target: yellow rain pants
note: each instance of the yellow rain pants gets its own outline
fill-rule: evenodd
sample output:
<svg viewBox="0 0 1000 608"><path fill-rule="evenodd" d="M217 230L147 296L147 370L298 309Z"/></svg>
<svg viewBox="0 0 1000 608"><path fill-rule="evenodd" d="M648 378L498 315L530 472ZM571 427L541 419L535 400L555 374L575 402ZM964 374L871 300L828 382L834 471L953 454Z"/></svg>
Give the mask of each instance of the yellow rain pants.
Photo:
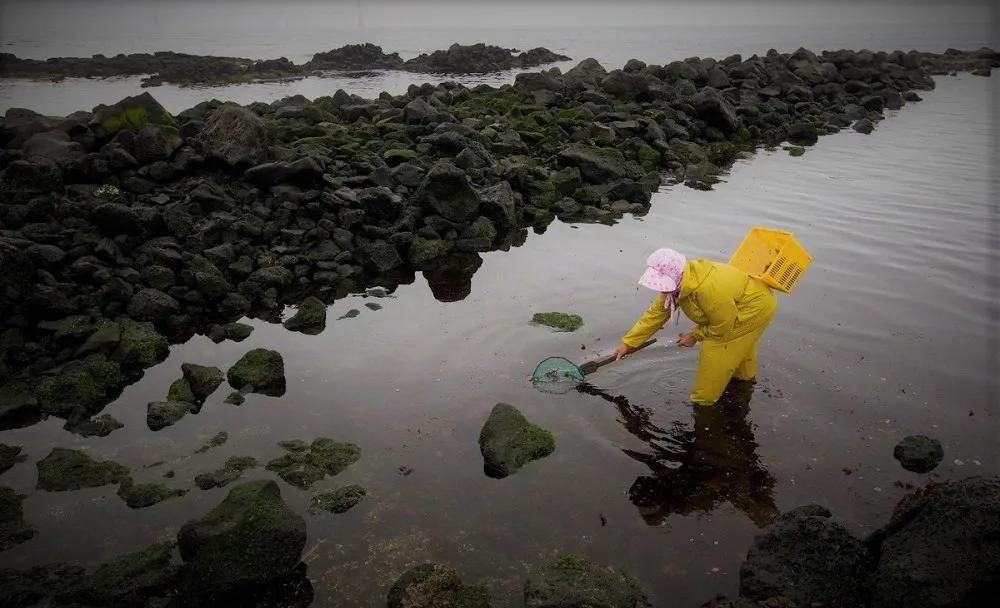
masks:
<svg viewBox="0 0 1000 608"><path fill-rule="evenodd" d="M699 405L712 405L716 403L731 379L755 380L757 364L757 346L759 339L770 323L777 309L777 297L769 286L732 265L701 259L693 259L686 263L676 304L695 325L694 335L701 347L699 361L690 396L692 402ZM665 294L660 294L621 340L633 349L646 341L668 321L668 311L664 308Z"/></svg>

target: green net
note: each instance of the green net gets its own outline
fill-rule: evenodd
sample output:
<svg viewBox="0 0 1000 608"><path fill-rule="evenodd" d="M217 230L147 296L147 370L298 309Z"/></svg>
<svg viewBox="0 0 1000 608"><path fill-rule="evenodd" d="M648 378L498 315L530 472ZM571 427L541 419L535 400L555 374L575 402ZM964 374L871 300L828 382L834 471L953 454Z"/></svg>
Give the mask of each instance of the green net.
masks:
<svg viewBox="0 0 1000 608"><path fill-rule="evenodd" d="M545 392L558 393L564 393L571 390L584 380L584 374L579 367L564 357L549 357L537 365L532 375L532 383L536 388Z"/></svg>

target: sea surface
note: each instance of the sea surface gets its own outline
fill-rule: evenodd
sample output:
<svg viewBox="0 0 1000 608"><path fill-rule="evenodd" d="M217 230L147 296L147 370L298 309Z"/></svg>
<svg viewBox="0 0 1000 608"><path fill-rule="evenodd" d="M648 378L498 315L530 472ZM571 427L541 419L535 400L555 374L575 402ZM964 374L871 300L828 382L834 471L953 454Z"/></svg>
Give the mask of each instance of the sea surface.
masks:
<svg viewBox="0 0 1000 608"><path fill-rule="evenodd" d="M564 550L633 571L659 606L696 606L718 593L737 594L740 563L760 527L778 512L819 502L859 536L885 523L907 484L922 485L931 477L907 472L893 459L893 446L904 436L924 433L942 441L945 458L934 474L939 480L1000 472L997 240L999 78L937 77L937 88L881 121L869 137L849 131L825 137L798 159L779 149L740 162L712 192L666 186L654 195L650 213L609 226L554 224L519 247L478 255L402 286L385 299L350 297L331 305L327 330L314 337L260 321L244 343L190 339L104 410L126 425L105 438L80 438L54 420L0 434L0 442L24 446L29 459L3 475L0 482L26 495L26 519L40 531L34 539L0 554L0 568L69 560L91 565L175 534L180 525L214 507L231 488L198 491L135 511L115 495L115 486L63 493L35 491L35 462L59 445L130 465L138 481L152 481L175 469L170 487L192 487L195 474L213 470L231 455L252 455L263 463L283 453L278 441L322 437L359 443L363 456L355 466L305 492L280 481L282 495L308 522L305 559L319 606L383 606L388 588L406 568L426 560L455 565L467 582L485 582L513 607L526 577ZM58 16L7 5L1 32L5 52L38 57L163 50L307 60L311 53L366 40L407 57L458 43L487 42L518 48L544 46L579 59L595 57L611 70L633 57L655 64L688 57L844 48L883 50L977 48L990 42L990 14L968 8L808 7L720 13L717 4L701 9L618 4L604 26L577 26L563 4L523 6L434 25L456 8L366 9L359 29L356 5L221 3L89 3L62 4ZM813 255L813 264L793 293L780 295L778 314L761 342L759 380L747 417L725 422L685 404L698 353L672 344L690 322L664 327L657 344L589 377L595 390L557 395L539 392L528 381L535 363L555 354L581 362L610 352L654 295L635 285L649 252L664 245L695 256L727 260L751 225L791 230ZM227 368L253 347L277 349L284 357L289 390L281 399L252 394L242 406L224 405L225 385L197 413L155 434L145 427L146 403L164 398L183 361ZM485 476L476 439L492 406L508 402L556 435L556 451L504 480ZM213 97L247 103L301 93L312 97L343 89L368 96L435 79L393 72L366 79L313 79L281 85L148 89L173 112ZM19 106L60 115L141 92L137 79L0 84L0 109ZM345 515L309 515L310 494L351 483L363 484L372 495ZM528 324L533 313L554 310L581 314L586 324L574 333L560 333ZM220 430L231 434L225 446L200 455L196 449ZM514 10L541 15L518 26ZM245 478L276 478L260 467ZM510 83L510 73L477 80ZM337 320L352 308L361 315Z"/></svg>

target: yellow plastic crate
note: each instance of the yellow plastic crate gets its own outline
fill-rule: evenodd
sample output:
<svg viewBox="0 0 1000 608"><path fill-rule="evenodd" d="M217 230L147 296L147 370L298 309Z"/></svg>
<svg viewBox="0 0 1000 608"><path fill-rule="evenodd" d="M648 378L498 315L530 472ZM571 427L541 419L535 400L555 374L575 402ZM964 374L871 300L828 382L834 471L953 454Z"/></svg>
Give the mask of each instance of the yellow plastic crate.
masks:
<svg viewBox="0 0 1000 608"><path fill-rule="evenodd" d="M747 234L728 263L741 269L764 282L773 288L785 293L791 293L795 286L811 263L812 258L808 251L795 239L793 233L764 227L751 227Z"/></svg>

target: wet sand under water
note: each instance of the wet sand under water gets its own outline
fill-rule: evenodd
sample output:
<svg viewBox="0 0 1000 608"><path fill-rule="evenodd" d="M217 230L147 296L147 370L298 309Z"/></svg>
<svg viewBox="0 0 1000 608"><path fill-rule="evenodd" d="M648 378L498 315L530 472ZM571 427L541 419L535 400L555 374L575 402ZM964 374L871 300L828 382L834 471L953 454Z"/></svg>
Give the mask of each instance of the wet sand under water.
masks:
<svg viewBox="0 0 1000 608"><path fill-rule="evenodd" d="M193 487L194 475L216 469L230 455L251 455L263 463L283 453L277 441L322 437L359 443L361 462L305 492L279 481L284 499L308 521L305 557L318 606L382 606L391 583L407 567L426 560L456 565L467 582L489 582L498 596L518 597L529 572L565 550L627 568L638 576L656 601L692 607L718 593L737 594L739 565L755 534L776 512L809 502L822 503L859 535L881 524L904 491L895 482L922 484L928 477L905 472L892 457L892 447L905 434L926 433L943 441L945 460L936 472L942 479L999 472L996 358L995 275L989 275L990 237L998 231L989 214L998 183L990 170L990 145L997 140L990 113L998 98L997 78L938 78L938 89L889 117L868 137L849 132L824 138L799 159L779 150L739 164L714 192L664 188L646 218L627 218L615 226L554 224L519 248L485 254L475 275L450 286L459 293L440 302L422 277L383 299L342 299L330 308L328 328L318 336L299 335L257 320L249 340L216 345L203 336L189 340L104 410L126 425L106 438L82 438L63 431L59 419L0 434L0 442L24 446L29 459L3 475L2 482L27 495L24 513L40 534L0 556L0 568L69 560L92 565L174 534L181 524L212 509L232 487L189 493L146 509L130 510L110 486L68 493L34 492L35 463L58 445L130 465L137 481L157 480L168 469L177 471L170 487ZM667 245L696 256L727 259L751 224L793 230L815 258L795 294L780 297L779 312L761 344L759 382L747 415L698 412L685 403L698 352L672 345L689 321L663 329L656 344L587 378L597 391L552 395L533 390L528 378L536 362L555 354L581 362L608 352L653 297L635 284L650 250ZM224 405L225 385L195 414L155 434L144 425L147 401L163 400L183 361L226 368L256 346L276 349L284 355L288 389L281 399L252 394L242 406ZM503 480L485 476L476 439L491 407L508 402L556 435L556 452ZM373 495L344 515L309 515L311 494L351 483L362 483ZM581 314L586 325L572 334L529 325L533 313L550 310ZM199 455L195 450L220 430L231 434L226 445ZM275 477L261 467L244 478ZM362 311L356 318L336 320L351 308Z"/></svg>

